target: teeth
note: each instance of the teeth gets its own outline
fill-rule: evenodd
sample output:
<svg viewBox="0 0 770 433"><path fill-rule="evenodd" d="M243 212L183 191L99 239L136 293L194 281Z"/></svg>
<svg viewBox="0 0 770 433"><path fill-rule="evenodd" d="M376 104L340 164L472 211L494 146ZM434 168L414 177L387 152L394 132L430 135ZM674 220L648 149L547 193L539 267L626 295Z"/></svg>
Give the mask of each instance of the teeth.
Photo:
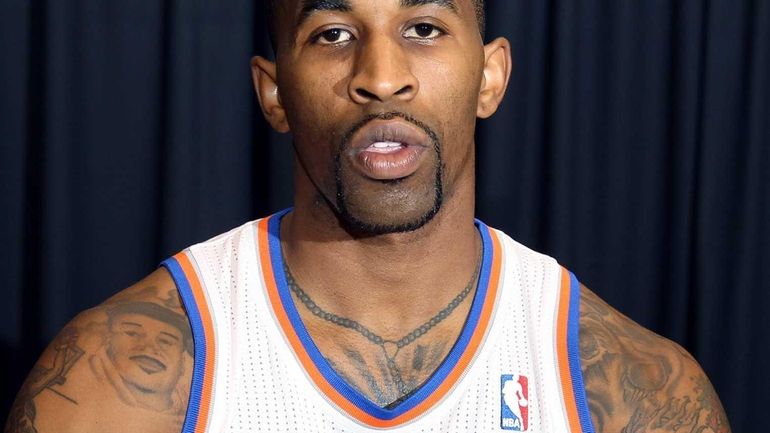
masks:
<svg viewBox="0 0 770 433"><path fill-rule="evenodd" d="M382 149L400 147L402 146L402 144L398 142L376 142L371 145L375 148Z"/></svg>

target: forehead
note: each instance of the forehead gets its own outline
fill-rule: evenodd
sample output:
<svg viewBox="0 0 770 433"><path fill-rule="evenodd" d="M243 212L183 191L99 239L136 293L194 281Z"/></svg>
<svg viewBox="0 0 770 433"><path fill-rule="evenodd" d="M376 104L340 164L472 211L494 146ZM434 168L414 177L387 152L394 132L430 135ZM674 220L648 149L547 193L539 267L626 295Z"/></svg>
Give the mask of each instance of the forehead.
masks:
<svg viewBox="0 0 770 433"><path fill-rule="evenodd" d="M278 9L282 9L284 14L289 16L295 26L303 22L308 17L318 12L325 11L348 12L354 13L359 10L363 11L376 6L397 6L402 9L414 8L430 5L449 10L459 15L466 15L470 10L472 16L475 16L475 10L473 6L473 0L294 0L284 1L278 0Z"/></svg>
<svg viewBox="0 0 770 433"><path fill-rule="evenodd" d="M366 19L373 16L380 17L382 12L388 10L392 11L414 9L426 6L432 6L439 10L448 12L457 17L457 22L464 26L472 27L474 31L480 31L482 23L479 19L476 6L481 0L267 0L269 7L269 20L270 32L276 55L280 57L280 47L289 41L293 41L303 24L316 14L327 12L348 14L354 17ZM293 42L288 44L293 47Z"/></svg>
<svg viewBox="0 0 770 433"><path fill-rule="evenodd" d="M318 10L328 10L351 11L357 6L361 6L367 4L392 2L393 3L398 3L400 7L405 8L415 7L427 5L435 5L453 10L457 10L457 0L299 0L296 9L298 9L300 15L311 13Z"/></svg>

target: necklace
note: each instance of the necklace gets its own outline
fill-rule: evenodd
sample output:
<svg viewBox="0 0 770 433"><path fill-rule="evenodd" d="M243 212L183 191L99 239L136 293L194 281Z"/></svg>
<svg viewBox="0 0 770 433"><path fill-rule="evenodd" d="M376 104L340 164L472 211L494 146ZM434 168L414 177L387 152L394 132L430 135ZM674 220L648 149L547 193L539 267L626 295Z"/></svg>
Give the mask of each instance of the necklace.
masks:
<svg viewBox="0 0 770 433"><path fill-rule="evenodd" d="M401 395L406 395L411 391L404 381L395 360L401 349L409 345L424 335L434 327L448 317L467 297L474 287L480 270L481 256L479 256L472 276L466 286L438 313L413 330L397 340L387 339L375 333L357 321L334 314L326 311L316 304L298 284L289 270L287 262L284 256L284 268L289 288L312 314L324 320L339 326L356 331L372 343L379 346L382 350L390 374Z"/></svg>

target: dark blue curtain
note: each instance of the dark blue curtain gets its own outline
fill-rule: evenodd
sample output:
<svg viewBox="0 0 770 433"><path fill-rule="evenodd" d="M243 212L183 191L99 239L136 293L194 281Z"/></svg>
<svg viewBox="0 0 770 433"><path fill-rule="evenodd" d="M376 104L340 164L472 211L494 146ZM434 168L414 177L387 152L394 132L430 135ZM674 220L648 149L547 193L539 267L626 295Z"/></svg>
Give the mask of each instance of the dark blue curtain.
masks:
<svg viewBox="0 0 770 433"><path fill-rule="evenodd" d="M765 432L760 416L770 398L770 374L764 366L770 338L770 139L770 0L600 1L488 0L488 36L506 35L512 43L515 66L507 98L496 117L480 123L478 134L478 215L533 248L555 256L609 302L636 321L682 344L699 359L721 395L736 432ZM253 0L206 1L0 0L0 274L3 278L0 336L3 414L44 345L77 312L94 305L153 270L160 260L185 246L291 204L291 139L271 133L262 120L250 83L249 57L269 51L260 3Z"/></svg>

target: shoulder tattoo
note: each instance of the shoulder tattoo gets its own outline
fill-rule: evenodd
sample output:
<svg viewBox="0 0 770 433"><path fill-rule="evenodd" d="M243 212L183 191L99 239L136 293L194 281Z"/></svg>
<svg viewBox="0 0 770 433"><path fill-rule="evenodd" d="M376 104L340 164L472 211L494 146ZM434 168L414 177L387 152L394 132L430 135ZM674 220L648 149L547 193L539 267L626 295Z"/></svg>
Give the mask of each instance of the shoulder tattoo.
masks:
<svg viewBox="0 0 770 433"><path fill-rule="evenodd" d="M53 402L65 412L70 407L73 412L86 413L97 398L115 402L115 407L132 407L163 415L163 419L181 423L185 414L189 393L193 348L192 334L185 314L174 291L161 293L155 286L145 286L125 291L104 304L78 316L55 338L28 377L18 395L5 426L5 433L38 433L40 417L47 411L46 416L66 417L70 414L52 414L45 402ZM93 413L94 421L98 422L99 413ZM39 400L45 392L47 398Z"/></svg>
<svg viewBox="0 0 770 433"><path fill-rule="evenodd" d="M715 391L695 360L676 344L654 334L613 310L588 289L581 287L580 330L580 354L585 388L593 423L597 433L621 432L626 433L730 433L729 424Z"/></svg>

